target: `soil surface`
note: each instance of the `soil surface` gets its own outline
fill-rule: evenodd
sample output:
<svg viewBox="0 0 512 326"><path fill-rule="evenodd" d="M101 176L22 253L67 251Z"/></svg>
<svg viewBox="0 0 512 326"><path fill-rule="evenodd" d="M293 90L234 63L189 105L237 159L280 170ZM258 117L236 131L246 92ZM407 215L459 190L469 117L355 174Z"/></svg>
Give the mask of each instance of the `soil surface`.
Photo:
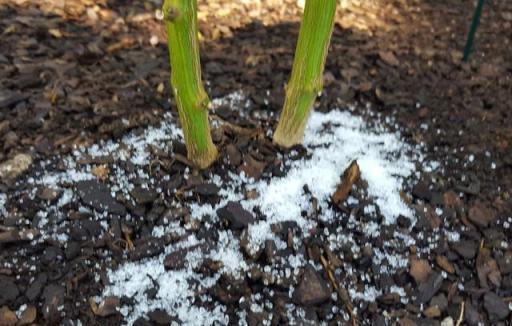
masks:
<svg viewBox="0 0 512 326"><path fill-rule="evenodd" d="M436 325L512 325L512 1L486 1L470 62L462 63L462 52L474 9L474 1L357 1L341 1L324 76L325 89L316 105L320 112L349 108L374 128L383 125L392 132L399 131L405 142L422 150L426 161L439 162L439 169L421 169L403 182L403 200L415 211L416 223L400 216L394 225L385 225L381 211L374 214L381 234L377 237L364 232L365 208L374 202L361 179L347 191L354 200L346 201L347 194L330 205L341 220L317 224L306 237L293 223L274 224L272 231L288 247L284 250L267 240L259 252L243 247L247 225L263 218L257 208L249 212L234 201L227 204L210 220L195 220L186 203L219 204L223 194L212 174L226 180L242 172L258 181L284 176L291 163L308 157L309 151L301 146L285 152L273 146L267 132L275 127L290 72L302 9L293 0L199 1L203 75L210 96L213 100L214 140L221 150L219 161L208 171L196 172L189 166L183 144L174 138L157 139L171 153L157 146L138 158L137 141L150 130L173 131L172 127L161 127L162 121L174 121L175 105L169 94L169 72L165 32L154 11L160 6L156 1L44 1L0 0L0 274L0 325L60 324L67 325L117 325L125 322L119 307L132 304L134 298L116 295L100 297L109 282L109 270L164 254L166 271L183 268L190 252L209 253L213 245L223 241L212 229L224 230L240 242L245 259L252 267L238 279L224 274L213 254L193 271L203 277L221 275L210 289L197 288L197 300L191 303L209 310L221 304L230 324L269 325L291 324ZM98 155L80 148L96 148L96 153L119 141L137 159L148 161L142 169L112 154ZM157 309L134 321L138 325L183 324L179 317ZM302 255L308 261L290 277L286 276L290 256ZM167 253L167 248L192 235L203 242ZM92 181L69 173L70 163L95 176ZM329 235L349 237L354 245L330 245ZM382 249L393 255L375 262ZM154 298L160 283L145 295ZM304 212L305 218L315 219L314 212ZM400 230L400 245L392 245ZM245 200L259 194L246 192ZM170 220L178 232L167 227ZM371 286L376 293L363 292Z"/></svg>

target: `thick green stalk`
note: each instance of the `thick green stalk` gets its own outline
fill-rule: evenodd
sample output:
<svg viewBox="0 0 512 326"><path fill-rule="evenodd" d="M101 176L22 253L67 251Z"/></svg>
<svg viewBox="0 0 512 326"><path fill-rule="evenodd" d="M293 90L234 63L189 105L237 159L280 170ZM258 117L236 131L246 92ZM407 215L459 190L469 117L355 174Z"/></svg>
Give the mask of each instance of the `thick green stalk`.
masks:
<svg viewBox="0 0 512 326"><path fill-rule="evenodd" d="M165 0L163 10L168 36L168 42L171 71L171 83L177 104L179 116L181 122L188 154L188 159L200 168L206 168L214 162L218 153L211 137L208 118L208 112L209 98L202 84L200 64L197 19L197 0Z"/></svg>
<svg viewBox="0 0 512 326"><path fill-rule="evenodd" d="M316 98L323 88L323 71L334 24L337 0L306 0L303 18L301 24L297 46L290 80L286 88L286 96L283 110L273 139L276 144L285 147L289 147L302 143L306 123Z"/></svg>

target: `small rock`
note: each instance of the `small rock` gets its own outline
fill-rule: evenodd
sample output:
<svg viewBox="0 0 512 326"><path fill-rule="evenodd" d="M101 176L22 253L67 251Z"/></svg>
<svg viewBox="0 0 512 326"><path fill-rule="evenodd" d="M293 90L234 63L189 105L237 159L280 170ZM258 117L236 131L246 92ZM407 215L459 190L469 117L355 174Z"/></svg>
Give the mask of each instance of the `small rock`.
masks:
<svg viewBox="0 0 512 326"><path fill-rule="evenodd" d="M328 300L331 295L331 291L327 283L316 271L310 264L305 269L304 273L300 282L298 286L295 290L293 294L293 301L298 304L305 306L316 305L320 304Z"/></svg>
<svg viewBox="0 0 512 326"><path fill-rule="evenodd" d="M441 274L433 272L430 276L426 282L421 283L417 290L417 294L416 303L419 304L424 304L431 300L432 297L439 291L441 287L443 282L443 278Z"/></svg>
<svg viewBox="0 0 512 326"><path fill-rule="evenodd" d="M232 201L227 203L227 205L217 210L217 214L220 219L228 221L231 228L237 230L246 228L249 224L253 223L255 219L251 213L243 208L240 203L234 202Z"/></svg>
<svg viewBox="0 0 512 326"><path fill-rule="evenodd" d="M467 259L471 259L475 258L477 251L477 245L475 241L465 240L452 244L452 248L462 257Z"/></svg>
<svg viewBox="0 0 512 326"><path fill-rule="evenodd" d="M413 258L410 262L411 267L410 268L410 274L415 280L417 284L424 282L427 280L432 270L428 262L428 261L420 259Z"/></svg>
<svg viewBox="0 0 512 326"><path fill-rule="evenodd" d="M31 156L27 154L19 154L11 159L0 164L0 179L14 179L29 169L32 164L33 160Z"/></svg>
<svg viewBox="0 0 512 326"><path fill-rule="evenodd" d="M480 203L477 203L470 208L468 214L468 219L477 226L482 227L487 227L488 225L496 220L496 214L493 210L486 206Z"/></svg>
<svg viewBox="0 0 512 326"><path fill-rule="evenodd" d="M489 292L484 295L484 307L488 314L489 320L493 322L503 320L509 315L510 311L508 305L504 302L502 298L492 292Z"/></svg>
<svg viewBox="0 0 512 326"><path fill-rule="evenodd" d="M80 181L76 187L79 195L82 201L86 204L94 208L99 211L106 211L115 214L120 215L124 215L126 212L126 208L118 202L112 197L111 192L108 186L96 180L87 180L85 181Z"/></svg>
<svg viewBox="0 0 512 326"><path fill-rule="evenodd" d="M13 303L16 298L18 297L19 293L18 287L17 287L12 278L0 275L0 305L3 305Z"/></svg>

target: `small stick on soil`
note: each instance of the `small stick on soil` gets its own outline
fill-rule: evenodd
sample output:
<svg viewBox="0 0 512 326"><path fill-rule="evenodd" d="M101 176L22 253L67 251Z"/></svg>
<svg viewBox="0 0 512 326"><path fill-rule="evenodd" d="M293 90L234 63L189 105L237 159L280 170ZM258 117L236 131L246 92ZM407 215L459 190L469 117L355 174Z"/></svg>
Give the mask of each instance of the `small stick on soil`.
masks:
<svg viewBox="0 0 512 326"><path fill-rule="evenodd" d="M322 264L328 275L330 281L336 291L337 292L341 302L345 307L348 313L350 314L353 326L358 326L359 322L354 312L353 305L351 301L347 290L339 287L334 275L331 265L326 258L322 255L320 255L320 259Z"/></svg>
<svg viewBox="0 0 512 326"><path fill-rule="evenodd" d="M214 114L212 114L210 119L218 121L221 125L220 128L225 128L229 130L238 135L247 135L252 136L260 134L264 134L262 130L260 129L254 129L241 127L231 123Z"/></svg>
<svg viewBox="0 0 512 326"><path fill-rule="evenodd" d="M460 326L462 324L464 315L465 306L465 302L463 301L462 300L461 304L459 317L456 323L456 326Z"/></svg>

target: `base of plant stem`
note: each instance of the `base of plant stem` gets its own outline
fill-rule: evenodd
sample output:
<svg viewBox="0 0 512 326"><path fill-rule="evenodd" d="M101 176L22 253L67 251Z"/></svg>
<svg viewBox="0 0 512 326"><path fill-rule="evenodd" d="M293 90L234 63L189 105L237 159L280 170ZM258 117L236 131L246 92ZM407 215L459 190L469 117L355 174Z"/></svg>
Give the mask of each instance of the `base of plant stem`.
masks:
<svg viewBox="0 0 512 326"><path fill-rule="evenodd" d="M292 131L288 128L278 125L273 137L273 143L281 147L285 148L289 148L299 144L302 144L304 136L304 128L297 130Z"/></svg>
<svg viewBox="0 0 512 326"><path fill-rule="evenodd" d="M192 162L197 168L202 169L208 168L210 166L215 162L218 156L218 151L214 145L212 145L212 148L208 151L204 153L195 153L193 154L189 153L187 159Z"/></svg>

